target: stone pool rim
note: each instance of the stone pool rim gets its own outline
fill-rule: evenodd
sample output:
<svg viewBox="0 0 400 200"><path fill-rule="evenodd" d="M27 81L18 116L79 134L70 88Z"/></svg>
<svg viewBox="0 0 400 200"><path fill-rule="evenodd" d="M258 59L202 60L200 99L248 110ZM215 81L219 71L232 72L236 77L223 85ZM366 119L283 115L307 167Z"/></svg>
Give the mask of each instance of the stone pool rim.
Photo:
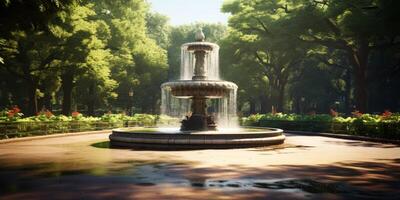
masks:
<svg viewBox="0 0 400 200"><path fill-rule="evenodd" d="M121 128L113 129L109 137L111 146L114 147L125 147L143 149L221 149L244 148L257 147L281 144L285 141L285 136L282 129L272 128L260 128L246 127L251 129L254 131L247 131L239 132L233 131L230 133L224 133L201 131L168 133L158 132L151 132L141 131L141 129L135 130L131 128Z"/></svg>

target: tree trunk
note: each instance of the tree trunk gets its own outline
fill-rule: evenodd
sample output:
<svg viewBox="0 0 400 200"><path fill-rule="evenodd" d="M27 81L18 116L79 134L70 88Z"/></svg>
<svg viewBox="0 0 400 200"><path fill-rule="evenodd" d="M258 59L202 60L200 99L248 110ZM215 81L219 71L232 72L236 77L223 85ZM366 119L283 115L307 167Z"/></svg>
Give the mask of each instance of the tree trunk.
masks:
<svg viewBox="0 0 400 200"><path fill-rule="evenodd" d="M44 93L44 96L40 98L39 97L37 101L38 103L38 109L41 110L45 109L51 111L52 111L51 105L52 95L52 94L48 92L46 87L43 85L41 85L37 88L41 89L39 90Z"/></svg>
<svg viewBox="0 0 400 200"><path fill-rule="evenodd" d="M95 93L94 88L94 83L91 83L89 87L89 95L88 93L89 97L88 97L89 99L87 107L88 105L88 113L86 113L90 116L94 116L95 112L94 114L95 104L95 98L94 98L95 96L94 91Z"/></svg>
<svg viewBox="0 0 400 200"><path fill-rule="evenodd" d="M270 108L268 101L268 97L266 95L262 95L259 97L260 101L260 113L264 114L267 113L268 113L268 111Z"/></svg>
<svg viewBox="0 0 400 200"><path fill-rule="evenodd" d="M38 100L38 109L45 109L49 111L52 111L52 107L51 102L52 98L51 94L45 93L43 97L39 99Z"/></svg>
<svg viewBox="0 0 400 200"><path fill-rule="evenodd" d="M300 97L295 96L293 99L294 105L294 113L300 114L301 113L300 102Z"/></svg>
<svg viewBox="0 0 400 200"><path fill-rule="evenodd" d="M47 109L52 112L52 95L48 93L46 95L45 93L44 101L44 105L46 108Z"/></svg>
<svg viewBox="0 0 400 200"><path fill-rule="evenodd" d="M279 87L278 95L277 100L277 106L276 111L279 112L283 112L284 102L284 96L286 83L283 81L281 81L281 83Z"/></svg>
<svg viewBox="0 0 400 200"><path fill-rule="evenodd" d="M256 113L256 109L255 100L254 99L250 99L249 103L250 105L249 115L250 114L255 114Z"/></svg>
<svg viewBox="0 0 400 200"><path fill-rule="evenodd" d="M67 72L63 74L61 78L62 80L62 86L63 95L62 110L62 114L67 116L71 114L71 105L72 99L73 81L73 74L71 71L67 71Z"/></svg>
<svg viewBox="0 0 400 200"><path fill-rule="evenodd" d="M38 105L36 92L37 88L36 84L35 84L31 82L28 87L29 87L29 95L28 93L29 99L29 104L28 113L26 113L30 116L36 115L37 112L38 114Z"/></svg>
<svg viewBox="0 0 400 200"><path fill-rule="evenodd" d="M349 69L346 70L345 79L346 83L345 88L345 95L344 104L345 110L344 110L346 114L350 114L352 109L350 103L351 105L350 97L351 99L351 81L352 81L351 77L351 73Z"/></svg>
<svg viewBox="0 0 400 200"><path fill-rule="evenodd" d="M358 49L352 52L350 59L351 62L353 66L353 72L355 84L355 99L356 109L363 113L367 112L367 77L367 69L369 53L370 51L368 45L368 40L367 40L363 38L358 42L360 43Z"/></svg>
<svg viewBox="0 0 400 200"><path fill-rule="evenodd" d="M363 113L367 112L367 97L366 82L365 71L362 69L356 69L355 72L354 76L355 78L355 97L356 109Z"/></svg>

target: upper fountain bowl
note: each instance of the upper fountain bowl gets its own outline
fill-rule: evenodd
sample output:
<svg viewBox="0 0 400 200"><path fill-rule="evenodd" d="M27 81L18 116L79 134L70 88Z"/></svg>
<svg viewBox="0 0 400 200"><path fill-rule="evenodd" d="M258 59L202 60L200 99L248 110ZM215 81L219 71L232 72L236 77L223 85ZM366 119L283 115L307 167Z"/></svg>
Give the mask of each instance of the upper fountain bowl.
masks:
<svg viewBox="0 0 400 200"><path fill-rule="evenodd" d="M217 44L208 42L204 42L200 41L202 42L196 42L184 43L186 44L182 45L182 48L186 48L189 51L211 51L215 49L219 49L219 46Z"/></svg>
<svg viewBox="0 0 400 200"><path fill-rule="evenodd" d="M226 95L231 91L237 89L237 85L231 82L218 80L178 80L180 81L167 82L161 85L161 88L171 90L172 95L179 98L189 98L195 96L203 96L209 98L220 98Z"/></svg>

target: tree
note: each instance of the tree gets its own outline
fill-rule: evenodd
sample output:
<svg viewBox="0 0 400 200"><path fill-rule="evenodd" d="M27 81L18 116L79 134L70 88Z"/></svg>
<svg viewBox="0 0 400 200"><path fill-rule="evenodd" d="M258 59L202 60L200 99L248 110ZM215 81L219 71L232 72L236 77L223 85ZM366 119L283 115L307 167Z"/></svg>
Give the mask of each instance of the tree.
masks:
<svg viewBox="0 0 400 200"><path fill-rule="evenodd" d="M167 27L165 20L162 16L155 14L149 14L148 5L145 1L137 0L121 1L103 1L96 5L96 10L104 14L102 19L109 25L111 33L111 37L106 47L111 50L112 56L110 64L113 79L120 83L116 89L118 98L112 103L120 107L124 107L129 111L131 97L127 96L132 89L134 94L133 101L139 107L143 108L142 112L154 112L154 109L160 96L159 84L161 80L165 80L165 75L161 75L166 72L167 62L166 51L158 45L167 45L167 38L159 38L156 32L159 27ZM145 25L150 23L149 30ZM151 93L156 95L147 95ZM152 39L156 38L160 40Z"/></svg>
<svg viewBox="0 0 400 200"><path fill-rule="evenodd" d="M289 27L288 19L284 17L278 12L270 11L270 6L274 6L273 2L253 1L236 1L223 5L223 11L230 12L232 16L229 21L230 27L237 31L242 42L247 44L243 44L238 47L241 52L253 57L263 69L263 74L267 81L269 92L266 97L262 97L264 102L271 102L274 107L278 111L283 111L285 102L285 95L289 79L295 70L301 63L306 54L305 46L300 43L296 39L287 33L286 28ZM263 108L263 112L267 111Z"/></svg>
<svg viewBox="0 0 400 200"><path fill-rule="evenodd" d="M9 37L8 42L15 46L14 50L18 53L8 55L3 66L9 73L15 77L24 81L27 87L27 96L29 100L28 106L26 109L26 113L32 115L38 112L38 96L42 95L39 89L39 84L43 76L42 72L47 71L52 71L55 65L54 61L56 54L53 47L49 44L53 44L56 39L47 33L42 31L30 33L23 31L18 31L13 34L13 38Z"/></svg>
<svg viewBox="0 0 400 200"><path fill-rule="evenodd" d="M261 110L266 110L267 104L268 102L263 101L269 92L267 85L268 85L268 80L265 76L263 70L255 58L254 60L254 54L247 54L244 50L245 47L251 47L247 43L242 40L245 40L238 31L229 30L227 36L220 41L221 48L220 53L220 69L224 79L235 82L238 86L238 110L246 114L254 114L258 112L258 105L262 106Z"/></svg>
<svg viewBox="0 0 400 200"><path fill-rule="evenodd" d="M3 1L0 7L4 12L1 13L1 27L6 29L0 33L0 75L11 74L15 79L13 84L6 82L2 78L0 97L10 103L16 98L21 99L28 97L29 101L25 103L21 100L17 103L27 105L26 113L33 116L42 106L50 110L58 95L62 97L62 114L70 115L73 104L82 109L87 109L88 114L93 115L95 110L99 106L111 109L112 104L117 107L125 107L127 93L134 88L137 95L143 93L146 98L135 97L137 107L141 107L145 112L154 112L160 96L159 83L166 78L167 57L165 49L168 44L168 27L166 18L158 14L149 12L148 4L143 0L96 1L96 5L91 1L71 1L62 2L56 1L31 2L9 1ZM18 89L16 85L28 85L29 94L22 94L25 88ZM25 21L19 16L22 9L33 16L24 16ZM145 96L148 92L156 94Z"/></svg>
<svg viewBox="0 0 400 200"><path fill-rule="evenodd" d="M62 10L71 4L76 1L65 1L61 2L57 1L0 1L0 25L1 29L0 38L0 66L17 79L23 80L28 87L28 102L24 108L27 114L35 114L38 110L37 96L42 94L39 89L39 84L41 76L41 72L45 71L53 66L54 53L52 53L53 47L52 45L55 39L50 33L47 24L53 18Z"/></svg>
<svg viewBox="0 0 400 200"><path fill-rule="evenodd" d="M148 12L146 17L147 35L157 43L157 45L164 49L168 48L170 44L170 40L171 28L169 24L168 23L169 20L167 16L158 13L152 12Z"/></svg>
<svg viewBox="0 0 400 200"><path fill-rule="evenodd" d="M398 1L380 1L376 0L364 1L347 1L327 0L325 1L320 1L302 2L301 6L296 8L290 9L291 4L284 4L290 10L287 14L295 16L292 21L295 25L297 30L302 30L298 34L300 40L306 42L311 43L346 52L348 61L352 68L353 76L355 84L355 96L356 108L361 111L366 112L368 108L367 102L368 98L367 90L368 86L368 71L370 67L370 54L377 49L400 44L394 39L399 36L399 28L395 23L399 18L394 8L399 6Z"/></svg>
<svg viewBox="0 0 400 200"><path fill-rule="evenodd" d="M317 59L313 58L309 58L304 61L298 70L294 74L289 86L289 92L292 102L293 111L297 113L306 113L310 112L325 113L330 109L338 109L337 112L342 111L341 107L345 107L347 105L340 105L341 99L345 94L345 83L343 71L339 68L332 68L322 63Z"/></svg>
<svg viewBox="0 0 400 200"><path fill-rule="evenodd" d="M352 67L346 70L353 73L352 78L354 82L356 108L363 112L367 111L367 96L368 81L373 74L369 75L371 54L379 49L398 46L399 27L395 24L400 19L394 8L398 6L398 1L384 1L380 0L360 1L340 1L336 0L308 1L289 1L285 0L267 1L260 0L250 1L237 0L224 3L223 10L231 13L230 26L245 34L258 36L255 39L268 38L262 45L277 48L281 47L279 55L299 47L313 51L310 53L321 52L321 62L329 65L343 66L331 61L338 60L330 56L340 54L345 56L346 63ZM262 44L262 39L254 44ZM261 61L260 56L256 58Z"/></svg>
<svg viewBox="0 0 400 200"><path fill-rule="evenodd" d="M52 34L58 38L57 50L54 52L58 52L59 66L61 81L61 86L63 94L62 112L65 116L71 114L72 94L78 80L81 77L87 80L87 76L94 82L89 84L89 88L94 88L94 84L100 82L106 87L115 87L116 83L110 79L109 60L111 56L110 51L106 49L106 45L110 36L110 32L106 23L100 19L96 18L97 14L94 10L94 4L89 3L87 4L74 4L64 11L59 13L59 18L56 18L49 26ZM87 104L93 106L93 102ZM91 115L94 109L90 109ZM111 97L114 94L110 93Z"/></svg>

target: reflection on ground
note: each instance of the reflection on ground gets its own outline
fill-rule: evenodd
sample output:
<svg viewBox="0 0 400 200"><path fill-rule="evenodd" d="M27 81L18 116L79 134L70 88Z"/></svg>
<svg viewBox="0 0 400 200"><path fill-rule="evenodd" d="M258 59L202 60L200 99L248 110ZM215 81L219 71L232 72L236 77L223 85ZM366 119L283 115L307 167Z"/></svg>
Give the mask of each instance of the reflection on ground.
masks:
<svg viewBox="0 0 400 200"><path fill-rule="evenodd" d="M320 199L400 199L400 147L396 146L386 147L376 143L362 142L348 140L310 136L300 136L288 135L285 144L271 147L230 150L164 151L138 151L127 149L110 149L107 142L107 134L93 134L95 135L75 136L4 144L0 144L0 199L62 199L211 199L307 199L311 198Z"/></svg>

